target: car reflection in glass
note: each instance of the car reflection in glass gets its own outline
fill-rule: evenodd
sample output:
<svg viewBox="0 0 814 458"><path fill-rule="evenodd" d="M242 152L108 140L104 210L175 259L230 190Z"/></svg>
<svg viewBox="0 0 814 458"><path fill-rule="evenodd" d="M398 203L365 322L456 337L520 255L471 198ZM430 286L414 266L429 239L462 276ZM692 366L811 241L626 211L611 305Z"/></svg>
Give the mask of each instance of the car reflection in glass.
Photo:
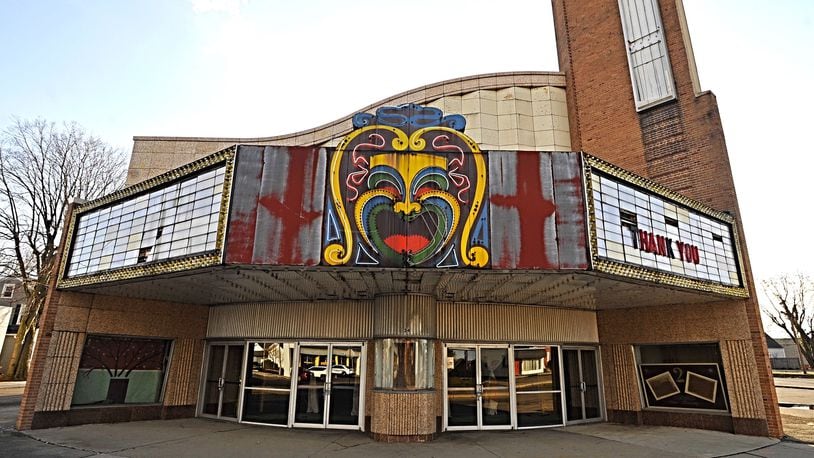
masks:
<svg viewBox="0 0 814 458"><path fill-rule="evenodd" d="M353 370L344 365L332 365L331 370L332 375L348 376L353 375ZM327 370L326 366L312 366L306 370L313 376L317 378L322 378L326 376Z"/></svg>

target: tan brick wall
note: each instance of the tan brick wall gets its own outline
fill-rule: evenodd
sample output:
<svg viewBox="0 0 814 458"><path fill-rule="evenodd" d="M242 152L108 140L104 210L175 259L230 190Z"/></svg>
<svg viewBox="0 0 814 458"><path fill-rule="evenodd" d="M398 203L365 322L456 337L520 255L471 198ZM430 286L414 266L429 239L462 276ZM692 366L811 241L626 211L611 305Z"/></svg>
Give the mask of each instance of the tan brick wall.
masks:
<svg viewBox="0 0 814 458"><path fill-rule="evenodd" d="M669 306L646 307L597 311L597 320L600 344L661 343L683 343L749 339L748 320L742 304L732 301L704 304L680 304Z"/></svg>
<svg viewBox="0 0 814 458"><path fill-rule="evenodd" d="M203 341L199 338L179 338L175 342L164 395L164 405L175 406L193 405L197 404L199 380L202 365L203 353Z"/></svg>
<svg viewBox="0 0 814 458"><path fill-rule="evenodd" d="M698 93L694 64L683 34L680 0L661 0L659 4L666 42L675 80L677 99L639 113L635 109L617 0L552 0L560 68L566 75L571 138L572 146L654 180L689 197L699 200L719 210L732 212L738 221L745 266L744 274L752 299L718 304L738 318L737 337L722 337L730 332L723 329L735 327L728 315L724 320L710 319L711 323L705 326L708 340L750 340L756 364L756 370L770 434L774 436L783 435L759 310L740 223L739 209L721 123L714 95L709 92ZM672 341L669 336L674 328L677 335L695 332L683 322L666 320L650 323L654 328L651 342L639 340L642 325L622 327L634 334L620 339L627 342L657 343L663 339ZM745 385L729 386L736 390L751 390L756 387ZM602 325L603 318L599 318L601 330L612 328ZM703 318L699 316L693 320L702 325ZM600 329L600 342L607 337ZM667 316L676 317L675 313L666 310ZM606 314L604 319L614 319Z"/></svg>
<svg viewBox="0 0 814 458"><path fill-rule="evenodd" d="M730 393L730 405L733 416L744 418L767 418L760 394L760 386L757 365L750 339L743 340L727 340L721 343L721 347L728 392Z"/></svg>
<svg viewBox="0 0 814 458"><path fill-rule="evenodd" d="M168 376L164 405L190 405L196 402L198 381L208 314L207 306L174 303L70 292L61 292L55 311L56 317L42 380L42 388L36 410L64 410L69 408L84 339L87 334L103 334L166 338L175 340Z"/></svg>
<svg viewBox="0 0 814 458"><path fill-rule="evenodd" d="M153 337L172 339L175 343L168 371L164 406L191 405L196 404L203 347L209 308L205 306L124 298L53 290L47 302L47 307L42 317L43 332L34 357L18 420L18 429L28 429L36 412L61 411L70 408L80 358L85 338L89 334L104 334Z"/></svg>
<svg viewBox="0 0 814 458"><path fill-rule="evenodd" d="M56 315L57 304L60 300L61 292L56 290L57 268L61 263L62 249L66 244L67 231L63 230L57 254L54 261L48 291L43 308L40 320L40 327L38 337L31 360L26 383L17 418L16 427L21 430L27 429L31 427L40 394L42 390L42 383L44 379L51 384L64 382L58 378L54 379L50 374L45 378L45 370L48 365L48 354L52 339ZM66 210L65 221L70 221L74 206L70 204ZM63 388L63 392L67 389Z"/></svg>
<svg viewBox="0 0 814 458"><path fill-rule="evenodd" d="M436 433L436 419L434 409L436 398L436 392L397 392L373 391L371 398L372 402L371 411L372 418L371 427L371 433L386 435L413 436L428 435Z"/></svg>
<svg viewBox="0 0 814 458"><path fill-rule="evenodd" d="M52 335L51 343L48 348L48 363L45 367L42 375L40 391L35 410L40 411L51 411L66 410L70 408L71 399L75 382L76 372L79 366L84 340L84 333L55 331Z"/></svg>
<svg viewBox="0 0 814 458"><path fill-rule="evenodd" d="M600 348L602 360L605 401L606 409L610 410L631 411L641 411L641 396L639 388L635 358L632 345L616 344L602 344Z"/></svg>

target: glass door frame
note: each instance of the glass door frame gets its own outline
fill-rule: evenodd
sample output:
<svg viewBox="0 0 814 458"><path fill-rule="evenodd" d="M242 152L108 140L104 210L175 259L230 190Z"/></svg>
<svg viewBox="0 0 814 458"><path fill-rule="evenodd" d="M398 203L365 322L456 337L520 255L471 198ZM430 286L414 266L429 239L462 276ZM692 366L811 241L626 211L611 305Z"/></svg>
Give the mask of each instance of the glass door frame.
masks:
<svg viewBox="0 0 814 458"><path fill-rule="evenodd" d="M605 401L604 394L604 385L602 375L601 355L599 347L589 346L584 345L568 346L561 346L561 360L563 384L563 393L562 400L565 425L576 425L580 424L604 421L606 417ZM586 418L585 395L584 391L580 392L582 412L582 418L575 420L571 420L568 416L566 393L568 387L564 386L564 377L566 368L565 355L565 350L573 350L577 351L578 361L577 361L580 373L580 384L584 379L582 361L583 351L589 350L594 352L596 371L598 395L598 404L599 417Z"/></svg>
<svg viewBox="0 0 814 458"><path fill-rule="evenodd" d="M292 423L293 413L292 404L293 392L296 388L296 382L297 374L292 372L297 368L296 364L299 352L299 342L283 339L256 339L248 340L243 342L245 346L243 370L244 377L241 381L241 386L238 419L239 423L262 426L282 428L292 428ZM264 423L255 421L243 420L243 405L246 392L252 390L258 390L272 392L285 392L285 389L273 388L246 387L246 382L245 375L247 375L249 351L253 351L252 344L257 343L268 343L266 342L292 344L294 351L294 358L292 361L292 370L291 381L288 392L289 396L287 419L285 424Z"/></svg>
<svg viewBox="0 0 814 458"><path fill-rule="evenodd" d="M240 422L242 415L243 394L244 388L244 378L246 366L246 355L247 341L227 340L221 341L206 341L201 376L201 388L199 391L198 405L196 411L196 415L200 417L217 419L225 421ZM211 351L213 346L225 346L224 356L221 362L221 376L225 370L228 357L228 348L234 346L243 348L242 358L238 386L237 413L236 417L225 417L221 415L223 398L223 390L219 388L218 399L218 415L209 414L204 412L206 398L207 378L209 367L209 360Z"/></svg>
<svg viewBox="0 0 814 458"><path fill-rule="evenodd" d="M449 426L448 373L444 363L443 378L443 431L504 430L516 429L515 400L515 382L513 372L514 362L513 345L507 344L445 343L443 349L443 357L446 362L448 349L475 350L475 363L476 372L475 376L476 412L476 424L471 426ZM510 422L506 425L483 425L483 380L481 364L481 348L492 349L505 349L507 353L510 372L508 390L510 410Z"/></svg>
<svg viewBox="0 0 814 458"><path fill-rule="evenodd" d="M511 379L511 383L513 394L511 399L512 405L512 413L513 429L520 430L550 428L562 427L567 424L566 403L564 381L564 361L563 344L516 343L511 345L512 361L514 361L514 351L516 347L524 348L532 348L555 347L557 352L558 364L558 374L559 390L550 390L535 392L520 392L523 393L541 393L545 394L550 393L559 393L560 401L560 410L562 418L562 422L557 424L526 426L518 426L517 415L517 401L516 378L513 373Z"/></svg>
<svg viewBox="0 0 814 458"><path fill-rule="evenodd" d="M299 368L300 360L300 349L302 345L326 347L327 351L327 358L325 382L329 387L323 399L323 423L299 423L295 421L297 396L299 395L297 388L298 377L292 375L291 396L289 403L288 427L316 429L359 430L364 432L365 410L365 380L367 375L366 360L366 346L364 342L324 341L297 341L295 349L295 357L292 363L294 368ZM354 425L347 425L330 423L330 382L332 365L333 346L358 346L360 350L360 372L359 376L360 382L359 388L358 423Z"/></svg>

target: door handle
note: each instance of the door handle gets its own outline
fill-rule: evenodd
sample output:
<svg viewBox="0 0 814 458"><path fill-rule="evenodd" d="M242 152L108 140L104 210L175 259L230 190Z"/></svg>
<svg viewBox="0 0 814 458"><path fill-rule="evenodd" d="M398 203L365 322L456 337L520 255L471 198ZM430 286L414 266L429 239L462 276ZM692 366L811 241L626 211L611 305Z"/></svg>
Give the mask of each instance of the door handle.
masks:
<svg viewBox="0 0 814 458"><path fill-rule="evenodd" d="M587 386L585 382L580 382L580 389L583 393L587 391Z"/></svg>
<svg viewBox="0 0 814 458"><path fill-rule="evenodd" d="M218 379L218 389L219 391L223 389L224 384L224 380L222 377Z"/></svg>

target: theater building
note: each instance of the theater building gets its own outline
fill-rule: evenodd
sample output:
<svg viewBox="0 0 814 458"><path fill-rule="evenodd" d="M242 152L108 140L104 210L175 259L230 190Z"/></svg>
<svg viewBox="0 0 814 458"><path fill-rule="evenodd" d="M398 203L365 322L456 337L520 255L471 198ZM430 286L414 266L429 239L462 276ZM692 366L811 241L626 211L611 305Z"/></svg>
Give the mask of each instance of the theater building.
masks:
<svg viewBox="0 0 814 458"><path fill-rule="evenodd" d="M782 434L732 177L714 94L700 91L681 0L553 0L560 71L485 74L436 83L393 96L332 123L292 135L247 139L136 137L126 188L97 200L72 204L18 421L21 429L92 423L196 416L277 427L354 429L388 441L428 440L447 431L540 428L597 421L694 427L757 435Z"/></svg>

